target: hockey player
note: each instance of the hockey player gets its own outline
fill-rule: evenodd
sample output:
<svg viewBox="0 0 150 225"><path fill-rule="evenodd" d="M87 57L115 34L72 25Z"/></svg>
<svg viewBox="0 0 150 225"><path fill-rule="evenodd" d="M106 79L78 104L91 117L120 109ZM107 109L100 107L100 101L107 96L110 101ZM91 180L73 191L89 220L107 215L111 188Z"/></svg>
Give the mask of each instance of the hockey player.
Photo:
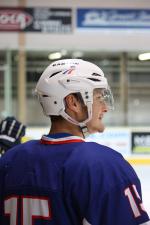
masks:
<svg viewBox="0 0 150 225"><path fill-rule="evenodd" d="M3 225L76 225L150 225L149 218L143 206L142 201L140 182L134 170L122 156L114 150L102 145L92 142L85 142L84 137L91 133L104 131L104 126L102 121L105 113L113 107L113 98L106 79L101 69L97 66L87 61L76 59L66 59L54 62L46 68L38 82L36 88L36 92L45 114L51 118L51 128L48 135L43 135L41 140L30 141L15 148L8 152L1 158L0 163L0 224Z"/></svg>

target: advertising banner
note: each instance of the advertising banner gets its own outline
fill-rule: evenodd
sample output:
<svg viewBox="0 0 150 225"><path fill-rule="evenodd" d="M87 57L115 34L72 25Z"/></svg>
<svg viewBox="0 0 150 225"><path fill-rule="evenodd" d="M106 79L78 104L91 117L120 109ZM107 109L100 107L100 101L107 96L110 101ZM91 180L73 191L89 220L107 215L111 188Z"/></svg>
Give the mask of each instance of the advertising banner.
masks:
<svg viewBox="0 0 150 225"><path fill-rule="evenodd" d="M97 142L97 143L108 146L119 152L123 155L127 156L131 154L131 131L128 129L120 128L118 129L106 129L104 133L97 133L89 135L89 137L87 137L87 141Z"/></svg>
<svg viewBox="0 0 150 225"><path fill-rule="evenodd" d="M5 31L10 32L14 31L19 32L38 32L57 33L68 33L72 32L72 10L68 8L13 8L0 7L0 32Z"/></svg>
<svg viewBox="0 0 150 225"><path fill-rule="evenodd" d="M132 132L132 149L133 153L150 153L150 132Z"/></svg>
<svg viewBox="0 0 150 225"><path fill-rule="evenodd" d="M128 28L145 29L149 29L150 27L150 9L119 9L111 8L113 9L101 8L102 9L94 8L80 8L78 9L77 10L77 27L80 28L117 28L121 29L121 28L125 29Z"/></svg>

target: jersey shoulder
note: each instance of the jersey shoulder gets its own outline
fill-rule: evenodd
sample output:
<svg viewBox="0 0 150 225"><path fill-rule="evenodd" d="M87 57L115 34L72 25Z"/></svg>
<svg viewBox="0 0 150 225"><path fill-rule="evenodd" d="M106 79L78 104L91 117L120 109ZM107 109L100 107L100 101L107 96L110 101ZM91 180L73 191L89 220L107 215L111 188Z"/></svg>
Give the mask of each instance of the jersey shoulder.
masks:
<svg viewBox="0 0 150 225"><path fill-rule="evenodd" d="M79 145L77 149L72 153L70 157L66 163L66 167L70 172L68 173L74 173L74 169L76 168L76 175L79 176L85 171L91 175L89 176L96 177L98 178L96 179L101 179L104 177L107 184L104 186L112 188L114 186L119 185L122 183L129 183L133 181L131 180L137 180L138 178L134 170L130 164L125 160L121 154L114 150L106 146L102 145L92 142L84 142Z"/></svg>
<svg viewBox="0 0 150 225"><path fill-rule="evenodd" d="M124 159L122 155L119 152L115 151L115 150L103 145L95 143L96 142L84 142L77 146L77 147L73 153L72 155L73 157L71 158L75 160L78 155L80 155L80 158L78 158L78 162L82 163L83 162L87 164L99 163L102 165L107 162L111 163L109 164L114 164L114 161L118 163L124 161Z"/></svg>
<svg viewBox="0 0 150 225"><path fill-rule="evenodd" d="M39 142L38 140L32 140L21 144L19 144L12 148L7 151L0 159L0 166L2 165L3 167L3 164L13 161L16 156L21 156L22 158L24 154L27 154L27 152L32 151L30 150L35 149L36 145L37 147Z"/></svg>

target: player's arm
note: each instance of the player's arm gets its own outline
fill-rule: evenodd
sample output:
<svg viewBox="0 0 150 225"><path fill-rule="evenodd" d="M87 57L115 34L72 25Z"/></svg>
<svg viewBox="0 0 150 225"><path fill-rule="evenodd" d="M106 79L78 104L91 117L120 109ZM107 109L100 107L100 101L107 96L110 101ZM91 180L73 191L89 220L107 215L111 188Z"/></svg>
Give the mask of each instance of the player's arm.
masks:
<svg viewBox="0 0 150 225"><path fill-rule="evenodd" d="M105 219L106 223L104 224L111 224L118 225L120 224L125 225L125 224L132 225L150 225L150 221L146 211L143 204L142 200L140 183L137 179L133 179L133 183L123 182L118 185L110 190L109 192L105 194L103 203L105 207L105 212L104 216L106 213Z"/></svg>
<svg viewBox="0 0 150 225"><path fill-rule="evenodd" d="M112 185L112 181L103 170L99 164L95 164L84 167L78 165L71 182L67 184L67 200L69 205L70 198L75 205L71 207L76 207L78 212L84 223L84 225L99 225L103 224L108 225L150 225L149 218L143 206L142 201L140 188L140 183L136 176L132 183L122 180L120 180L118 184L118 179L116 174L114 175L116 180L116 185ZM110 170L110 173L113 177L113 174Z"/></svg>

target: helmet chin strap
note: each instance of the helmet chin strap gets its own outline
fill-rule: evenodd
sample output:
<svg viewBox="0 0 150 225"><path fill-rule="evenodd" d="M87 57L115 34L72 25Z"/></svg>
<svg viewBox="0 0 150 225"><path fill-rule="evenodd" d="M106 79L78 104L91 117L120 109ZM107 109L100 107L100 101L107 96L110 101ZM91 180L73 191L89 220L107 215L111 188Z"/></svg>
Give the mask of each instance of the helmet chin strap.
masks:
<svg viewBox="0 0 150 225"><path fill-rule="evenodd" d="M81 131L84 138L86 138L89 134L88 129L86 125L86 123L84 126L80 126Z"/></svg>
<svg viewBox="0 0 150 225"><path fill-rule="evenodd" d="M61 116L67 120L67 121L80 127L82 133L84 138L86 138L89 134L89 133L86 123L91 120L92 116L92 105L91 103L87 103L88 116L87 119L82 122L79 122L70 116L63 110L62 111L60 114Z"/></svg>

